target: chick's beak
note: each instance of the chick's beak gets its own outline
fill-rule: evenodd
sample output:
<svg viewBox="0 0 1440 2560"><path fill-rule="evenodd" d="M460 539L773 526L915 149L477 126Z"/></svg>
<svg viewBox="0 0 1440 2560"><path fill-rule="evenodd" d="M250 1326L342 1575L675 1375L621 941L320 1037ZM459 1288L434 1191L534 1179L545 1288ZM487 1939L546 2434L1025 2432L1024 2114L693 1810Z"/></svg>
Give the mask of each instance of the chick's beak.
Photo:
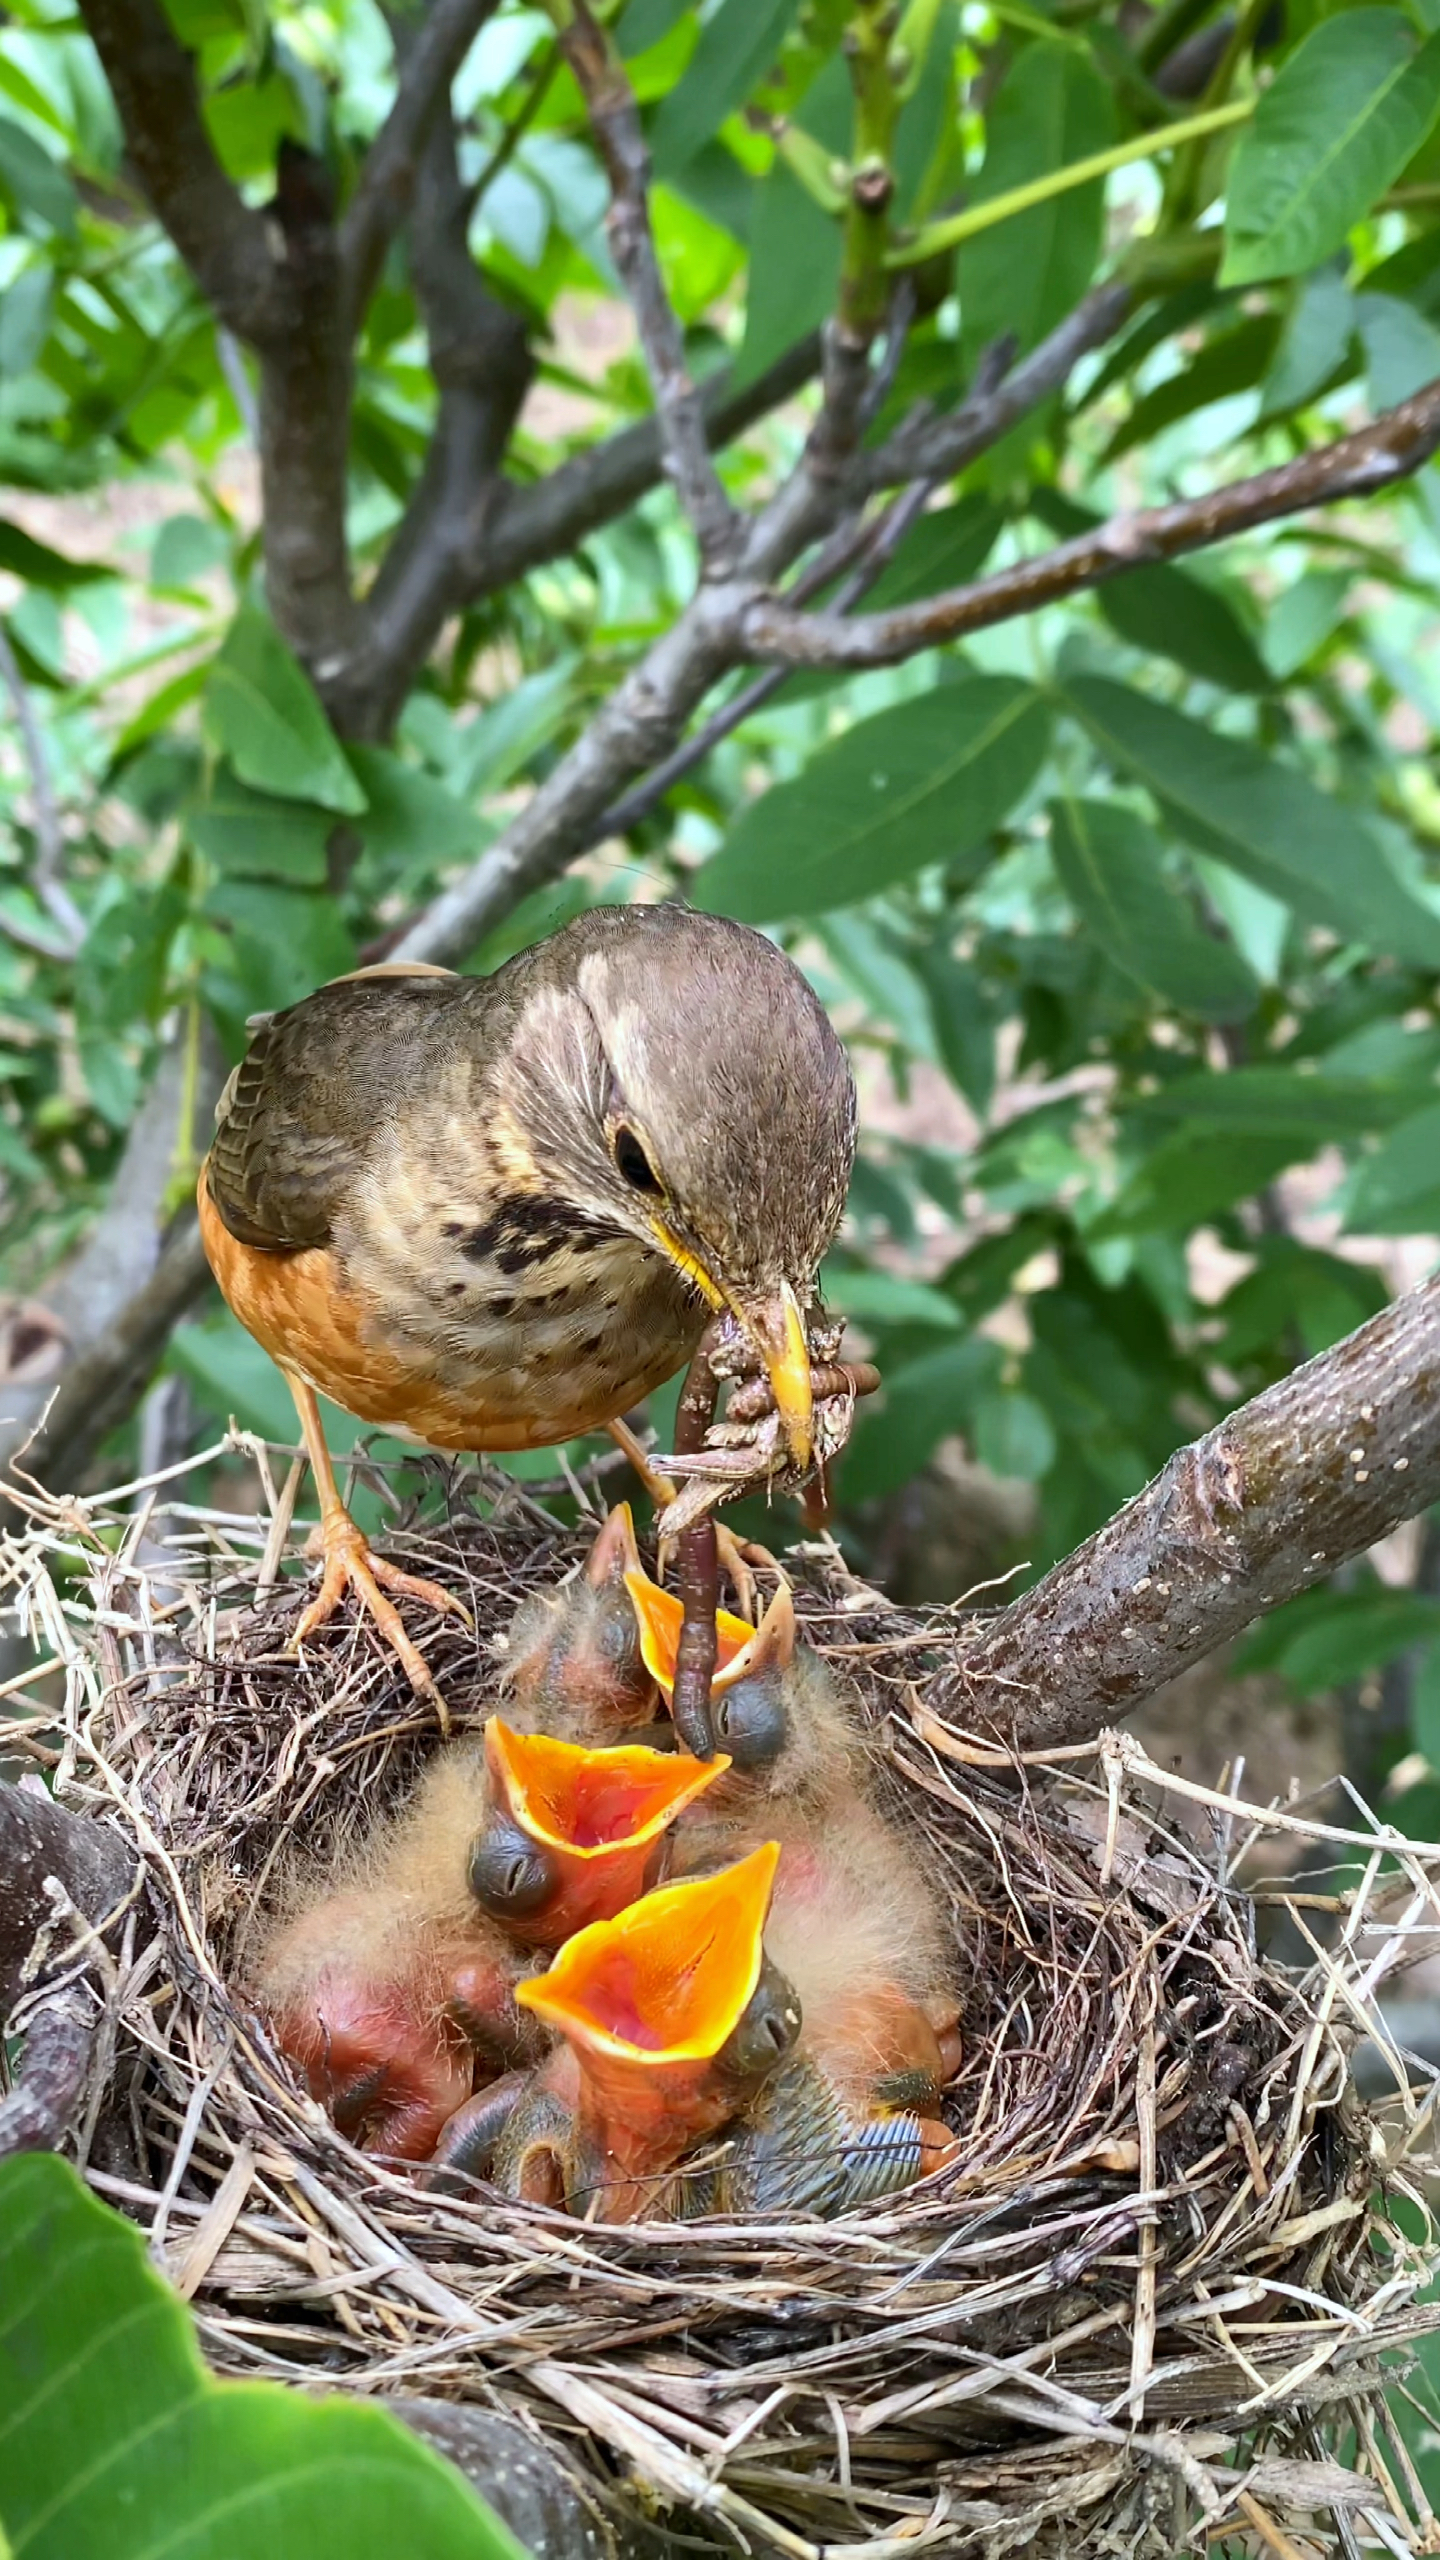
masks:
<svg viewBox="0 0 1440 2560"><path fill-rule="evenodd" d="M810 1350L802 1314L793 1286L786 1280L772 1299L734 1310L746 1332L761 1353L791 1459L801 1469L809 1466L813 1448L813 1399Z"/></svg>

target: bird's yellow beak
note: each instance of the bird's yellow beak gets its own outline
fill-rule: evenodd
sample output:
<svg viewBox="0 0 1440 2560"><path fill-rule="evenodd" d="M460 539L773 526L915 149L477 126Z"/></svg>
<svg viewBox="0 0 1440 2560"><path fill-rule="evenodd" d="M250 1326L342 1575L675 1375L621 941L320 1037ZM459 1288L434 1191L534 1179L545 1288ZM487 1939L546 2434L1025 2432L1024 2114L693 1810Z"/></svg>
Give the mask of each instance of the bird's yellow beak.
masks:
<svg viewBox="0 0 1440 2560"><path fill-rule="evenodd" d="M716 1310L728 1304L744 1331L761 1353L791 1459L798 1468L807 1468L813 1454L813 1398L810 1351L800 1305L790 1281L784 1281L774 1297L756 1304L743 1303L724 1289L662 1218L652 1220L655 1237L674 1266Z"/></svg>

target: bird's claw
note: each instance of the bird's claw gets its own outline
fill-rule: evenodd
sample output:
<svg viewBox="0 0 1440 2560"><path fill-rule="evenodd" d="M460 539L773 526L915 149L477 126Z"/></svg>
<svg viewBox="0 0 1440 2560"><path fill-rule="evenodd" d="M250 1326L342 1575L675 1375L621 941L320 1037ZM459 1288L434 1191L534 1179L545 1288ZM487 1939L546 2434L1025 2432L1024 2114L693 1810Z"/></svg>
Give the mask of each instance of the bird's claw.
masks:
<svg viewBox="0 0 1440 2560"><path fill-rule="evenodd" d="M416 1600L440 1612L458 1615L469 1630L474 1625L461 1601L435 1582L409 1573L374 1553L358 1524L343 1510L325 1516L317 1530L323 1569L320 1589L301 1614L292 1644L297 1654L311 1635L332 1617L347 1589L351 1591L400 1661L414 1691L433 1705L443 1733L449 1733L449 1713L424 1657L408 1634L398 1611L385 1591Z"/></svg>

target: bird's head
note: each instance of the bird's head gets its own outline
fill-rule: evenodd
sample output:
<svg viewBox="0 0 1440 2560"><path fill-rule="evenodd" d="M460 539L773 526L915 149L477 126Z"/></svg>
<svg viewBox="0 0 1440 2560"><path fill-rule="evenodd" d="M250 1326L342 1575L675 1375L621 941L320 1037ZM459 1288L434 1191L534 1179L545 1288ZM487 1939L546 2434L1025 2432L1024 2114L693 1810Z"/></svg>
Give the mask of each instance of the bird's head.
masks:
<svg viewBox="0 0 1440 2560"><path fill-rule="evenodd" d="M723 1753L703 1765L683 1754L632 1746L592 1749L540 1734L522 1736L497 1717L485 1725L488 1818L471 1845L468 1866L469 1887L482 1908L520 1942L556 1948L580 1928L617 1915L641 1894L663 1856L663 1841L671 1825L730 1765Z"/></svg>
<svg viewBox="0 0 1440 2560"><path fill-rule="evenodd" d="M739 924L667 906L594 909L524 957L500 1103L527 1144L545 1186L591 1223L626 1232L663 1260L713 1310L730 1309L768 1375L793 1460L805 1465L811 1450L811 1386L806 1324L819 1264L840 1220L853 1161L856 1105L846 1054L812 989L788 957L764 937Z"/></svg>

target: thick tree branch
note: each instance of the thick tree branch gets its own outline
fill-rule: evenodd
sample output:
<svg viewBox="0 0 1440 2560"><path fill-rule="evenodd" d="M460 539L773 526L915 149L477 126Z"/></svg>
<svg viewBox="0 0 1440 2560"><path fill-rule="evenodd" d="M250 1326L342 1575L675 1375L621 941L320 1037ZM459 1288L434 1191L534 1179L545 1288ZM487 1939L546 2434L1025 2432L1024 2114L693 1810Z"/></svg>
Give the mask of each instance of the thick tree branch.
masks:
<svg viewBox="0 0 1440 2560"><path fill-rule="evenodd" d="M740 526L712 462L699 395L686 366L682 332L665 288L650 223L648 199L650 162L635 99L624 65L584 0L555 0L562 49L583 96L612 191L606 230L615 262L631 302L652 387L665 472L696 535L704 574L721 577L734 566Z"/></svg>
<svg viewBox="0 0 1440 2560"><path fill-rule="evenodd" d="M270 226L287 305L287 325L268 337L261 354L260 442L266 594L275 623L324 694L359 641L364 624L351 584L346 518L353 363L353 331L335 229L329 175L321 161L288 140L281 140Z"/></svg>
<svg viewBox="0 0 1440 2560"><path fill-rule="evenodd" d="M332 672L325 687L328 707L345 735L384 737L449 614L465 602L467 562L485 539L485 526L501 492L500 466L534 371L524 324L488 291L468 247L469 200L460 178L454 126L448 102L442 100L430 119L416 168L409 238L411 271L427 332L430 365L439 393L438 414L421 478L363 609L362 634L341 670Z"/></svg>
<svg viewBox="0 0 1440 2560"><path fill-rule="evenodd" d="M82 13L114 96L129 156L150 204L223 324L256 345L284 321L284 305L262 215L248 208L221 168L204 125L193 64L174 33L161 0L84 0Z"/></svg>
<svg viewBox="0 0 1440 2560"><path fill-rule="evenodd" d="M1348 497L1367 496L1415 472L1440 445L1440 384L1437 380L1368 426L1277 468L1223 486L1199 498L1119 515L1093 531L970 585L886 613L842 619L837 613L801 614L779 599L761 600L743 617L746 654L786 665L871 667L898 662L925 648L1030 612L1142 566L1215 545L1253 526Z"/></svg>
<svg viewBox="0 0 1440 2560"><path fill-rule="evenodd" d="M340 228L340 257L352 319L357 321L369 298L384 254L409 209L419 162L429 128L478 32L494 12L499 0L435 0L406 42L402 41L403 20L396 25L397 54L401 64L397 94L387 118L369 148L356 191Z"/></svg>
<svg viewBox="0 0 1440 2560"><path fill-rule="evenodd" d="M1313 1584L1440 1499L1440 1277L1397 1300L1339 1344L1240 1408L1203 1438L1178 1451L1149 1487L1018 1601L978 1624L928 1690L927 1705L956 1724L1035 1750L1086 1740L1279 1603Z"/></svg>

